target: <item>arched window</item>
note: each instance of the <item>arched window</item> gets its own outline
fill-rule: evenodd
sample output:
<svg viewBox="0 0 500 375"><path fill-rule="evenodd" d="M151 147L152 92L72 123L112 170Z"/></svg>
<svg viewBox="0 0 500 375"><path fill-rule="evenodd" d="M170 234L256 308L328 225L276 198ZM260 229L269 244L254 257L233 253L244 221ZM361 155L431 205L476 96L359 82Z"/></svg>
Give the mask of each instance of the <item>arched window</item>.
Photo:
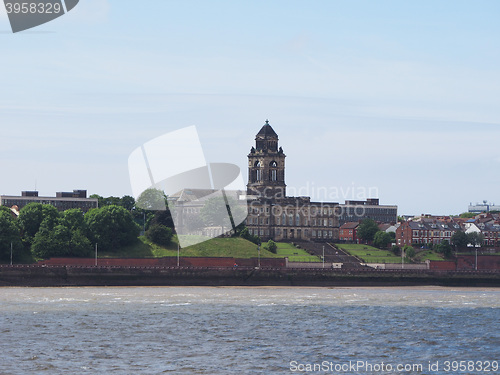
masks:
<svg viewBox="0 0 500 375"><path fill-rule="evenodd" d="M277 181L277 170L273 169L272 168L270 175L270 180L273 181Z"/></svg>
<svg viewBox="0 0 500 375"><path fill-rule="evenodd" d="M276 161L271 161L270 164L269 164L272 169L270 170L269 179L271 181L277 181L277 169L273 169L278 167L278 165Z"/></svg>
<svg viewBox="0 0 500 375"><path fill-rule="evenodd" d="M261 169L256 169L256 181L261 181L262 179L262 173ZM261 164L260 161L256 161L254 165L255 168L261 168Z"/></svg>

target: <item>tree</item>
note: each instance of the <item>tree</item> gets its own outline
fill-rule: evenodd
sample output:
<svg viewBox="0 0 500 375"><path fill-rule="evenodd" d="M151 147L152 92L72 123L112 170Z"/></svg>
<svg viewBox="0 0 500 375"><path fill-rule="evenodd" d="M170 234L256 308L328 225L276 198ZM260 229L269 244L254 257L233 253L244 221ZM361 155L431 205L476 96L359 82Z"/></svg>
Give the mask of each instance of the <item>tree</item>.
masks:
<svg viewBox="0 0 500 375"><path fill-rule="evenodd" d="M277 253L277 245L274 241L270 240L267 243L267 249L271 252L275 254Z"/></svg>
<svg viewBox="0 0 500 375"><path fill-rule="evenodd" d="M225 233L225 229L232 228L231 221L226 203L223 197L214 197L207 200L204 205L200 212L200 215L203 221L206 226L216 227L219 226L222 228L222 232Z"/></svg>
<svg viewBox="0 0 500 375"><path fill-rule="evenodd" d="M445 240L439 244L436 245L434 249L439 253L443 254L444 257L447 258L451 257L452 253L452 248L447 240Z"/></svg>
<svg viewBox="0 0 500 375"><path fill-rule="evenodd" d="M391 251L397 256L401 255L401 249L396 245L394 245L391 247Z"/></svg>
<svg viewBox="0 0 500 375"><path fill-rule="evenodd" d="M460 218L472 218L476 216L477 215L476 213L468 212L464 212L459 215Z"/></svg>
<svg viewBox="0 0 500 375"><path fill-rule="evenodd" d="M132 196L126 195L121 198L121 200L120 205L129 211L132 211L134 208L136 203L134 198Z"/></svg>
<svg viewBox="0 0 500 375"><path fill-rule="evenodd" d="M24 235L28 240L32 240L38 231L41 223L43 219L42 204L33 202L28 204L21 209L19 213L18 221L21 229Z"/></svg>
<svg viewBox="0 0 500 375"><path fill-rule="evenodd" d="M378 226L374 220L368 218L362 221L357 230L357 236L361 239L365 241L373 241L375 235L379 230Z"/></svg>
<svg viewBox="0 0 500 375"><path fill-rule="evenodd" d="M15 256L22 247L20 233L20 229L16 221L12 216L11 211L7 208L3 207L0 210L0 258L5 260L10 259L11 243L13 248L13 253Z"/></svg>
<svg viewBox="0 0 500 375"><path fill-rule="evenodd" d="M377 231L374 237L373 244L375 246L379 248L387 248L387 247L393 240L392 236L388 233L384 231Z"/></svg>
<svg viewBox="0 0 500 375"><path fill-rule="evenodd" d="M457 231L450 237L451 244L458 248L465 248L469 242L469 239L466 233L462 231Z"/></svg>
<svg viewBox="0 0 500 375"><path fill-rule="evenodd" d="M484 241L484 235L481 233L476 232L472 232L467 234L468 239L468 243L474 247L481 247Z"/></svg>
<svg viewBox="0 0 500 375"><path fill-rule="evenodd" d="M68 209L62 213L60 223L66 227L71 230L78 230L85 231L85 227L84 214L81 209L77 208L78 209Z"/></svg>
<svg viewBox="0 0 500 375"><path fill-rule="evenodd" d="M240 232L240 237L252 242L258 245L262 242L261 241L259 237L251 234L250 233L247 227L245 226Z"/></svg>
<svg viewBox="0 0 500 375"><path fill-rule="evenodd" d="M165 210L167 206L167 198L162 190L151 188L144 191L138 198L136 202L136 207L140 209L157 211L161 210Z"/></svg>
<svg viewBox="0 0 500 375"><path fill-rule="evenodd" d="M19 224L23 233L24 240L30 245L31 245L42 224L43 224L46 229L51 230L57 225L60 215L57 209L53 206L45 204L35 203L34 202L28 204L20 210L19 217Z"/></svg>
<svg viewBox="0 0 500 375"><path fill-rule="evenodd" d="M167 206L166 210L155 211L153 216L151 218L147 224L147 226L156 225L162 225L170 228L174 228L174 224L172 216L170 211ZM202 221L199 215L191 215L189 216L194 216L199 219L198 222Z"/></svg>
<svg viewBox="0 0 500 375"><path fill-rule="evenodd" d="M404 254L406 259L409 261L414 257L416 253L413 247L409 246L410 245L405 245L403 249Z"/></svg>
<svg viewBox="0 0 500 375"><path fill-rule="evenodd" d="M141 228L134 222L131 213L121 206L111 205L100 208L90 210L85 214L84 219L87 229L88 238L94 243L98 243L101 248L106 251L117 251L120 247L128 245L136 241Z"/></svg>
<svg viewBox="0 0 500 375"><path fill-rule="evenodd" d="M160 224L155 224L150 227L146 233L146 237L154 243L162 246L166 246L170 244L172 239L173 235L172 229Z"/></svg>

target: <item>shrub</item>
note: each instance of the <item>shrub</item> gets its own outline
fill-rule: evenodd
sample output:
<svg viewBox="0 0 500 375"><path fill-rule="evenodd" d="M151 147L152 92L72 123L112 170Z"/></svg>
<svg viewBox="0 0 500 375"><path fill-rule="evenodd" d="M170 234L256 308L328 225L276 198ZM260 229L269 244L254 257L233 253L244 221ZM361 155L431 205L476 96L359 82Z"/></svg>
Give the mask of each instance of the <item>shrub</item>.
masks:
<svg viewBox="0 0 500 375"><path fill-rule="evenodd" d="M152 224L146 232L146 237L154 243L159 245L166 246L170 244L173 236L173 233L171 229L163 225L159 224Z"/></svg>

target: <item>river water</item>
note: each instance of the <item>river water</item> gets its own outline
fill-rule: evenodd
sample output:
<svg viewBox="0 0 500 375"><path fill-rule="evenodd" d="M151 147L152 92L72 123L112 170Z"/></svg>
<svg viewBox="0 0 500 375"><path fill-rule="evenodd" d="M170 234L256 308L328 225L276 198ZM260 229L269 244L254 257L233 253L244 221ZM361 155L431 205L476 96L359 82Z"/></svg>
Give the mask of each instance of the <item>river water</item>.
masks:
<svg viewBox="0 0 500 375"><path fill-rule="evenodd" d="M0 288L0 374L292 374L296 373L325 374L497 374L500 349L500 289L422 288L270 288L158 287L96 288Z"/></svg>

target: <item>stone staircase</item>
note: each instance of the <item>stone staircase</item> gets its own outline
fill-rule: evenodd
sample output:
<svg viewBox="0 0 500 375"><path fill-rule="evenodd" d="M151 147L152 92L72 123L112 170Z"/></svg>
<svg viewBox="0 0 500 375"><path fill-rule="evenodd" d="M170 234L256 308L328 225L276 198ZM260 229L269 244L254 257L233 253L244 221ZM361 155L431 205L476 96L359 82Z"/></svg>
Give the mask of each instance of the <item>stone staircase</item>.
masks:
<svg viewBox="0 0 500 375"><path fill-rule="evenodd" d="M323 247L324 245L325 263L343 263L342 268L346 269L347 268L354 269L365 268L367 267L361 265L358 259L337 248L334 244L328 243L318 243L314 242L304 241L298 242L297 240L296 244L308 252L321 258L323 254Z"/></svg>

